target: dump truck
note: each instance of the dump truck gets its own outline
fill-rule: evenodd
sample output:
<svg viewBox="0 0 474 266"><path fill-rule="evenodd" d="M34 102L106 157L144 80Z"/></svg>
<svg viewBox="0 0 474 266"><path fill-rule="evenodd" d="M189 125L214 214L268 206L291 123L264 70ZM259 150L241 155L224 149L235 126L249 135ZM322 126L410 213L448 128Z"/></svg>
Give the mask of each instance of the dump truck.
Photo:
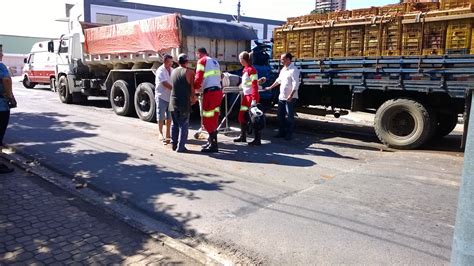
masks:
<svg viewBox="0 0 474 266"><path fill-rule="evenodd" d="M179 14L171 14L153 18L114 25L100 26L74 22L76 26L69 34L61 36L59 44L58 53L59 53L54 82L61 101L67 104L86 101L88 96L107 96L115 113L123 116L136 115L144 121L154 121L156 117L156 106L154 94L155 71L163 62L162 58L164 54L169 54L176 58L181 53L187 54L191 63L191 67L195 67L196 59L195 50L200 47L207 48L210 56L217 59L220 63L222 71L233 71L241 68L238 57L240 52L250 50L250 41L257 38L255 31L251 28L233 22L220 22L184 16Z"/></svg>
<svg viewBox="0 0 474 266"><path fill-rule="evenodd" d="M381 142L390 147L401 149L415 149L432 140L440 139L452 132L458 122L458 116L465 113L468 95L474 84L474 16L472 0L445 0L438 3L408 3L320 14L313 14L289 19L285 24L274 30L274 49L272 65L273 73L277 74L281 66L278 60L281 54L290 52L296 57L295 64L301 69L302 77L299 98L299 110L324 115L333 114L337 117L352 111L375 113L374 126L377 135Z"/></svg>

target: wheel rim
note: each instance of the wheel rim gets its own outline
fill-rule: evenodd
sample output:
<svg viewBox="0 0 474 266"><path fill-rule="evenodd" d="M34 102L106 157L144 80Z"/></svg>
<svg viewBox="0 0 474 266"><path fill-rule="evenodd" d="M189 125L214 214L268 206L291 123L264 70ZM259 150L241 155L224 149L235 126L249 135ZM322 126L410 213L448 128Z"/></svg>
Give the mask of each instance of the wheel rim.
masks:
<svg viewBox="0 0 474 266"><path fill-rule="evenodd" d="M400 138L406 138L413 135L416 129L416 120L410 112L404 110L402 111L396 112L389 116L388 119L387 131L394 136Z"/></svg>
<svg viewBox="0 0 474 266"><path fill-rule="evenodd" d="M125 97L124 92L120 89L116 90L114 90L113 101L115 106L120 107L118 108L123 108L125 105Z"/></svg>
<svg viewBox="0 0 474 266"><path fill-rule="evenodd" d="M59 84L59 88L58 89L59 93L62 98L66 98L67 96L67 88L65 82L61 80Z"/></svg>
<svg viewBox="0 0 474 266"><path fill-rule="evenodd" d="M151 101L149 96L145 91L144 93L143 91L138 93L137 101L139 109L142 113L149 113L151 108Z"/></svg>

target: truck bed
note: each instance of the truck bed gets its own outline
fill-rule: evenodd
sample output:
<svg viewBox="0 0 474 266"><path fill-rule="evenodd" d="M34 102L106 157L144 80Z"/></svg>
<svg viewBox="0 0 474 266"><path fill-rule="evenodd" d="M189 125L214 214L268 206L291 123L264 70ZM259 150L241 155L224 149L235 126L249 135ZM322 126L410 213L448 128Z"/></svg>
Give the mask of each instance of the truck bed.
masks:
<svg viewBox="0 0 474 266"><path fill-rule="evenodd" d="M302 85L331 86L350 86L352 93L360 93L367 89L412 91L428 93L446 93L453 98L465 98L466 90L474 87L474 55L447 55L443 56L381 57L363 57L326 59L298 60L294 64L301 69ZM278 72L279 62L275 60L271 63L274 74Z"/></svg>
<svg viewBox="0 0 474 266"><path fill-rule="evenodd" d="M83 30L85 35L84 51L85 51L84 59L89 64L128 63L144 62L152 63L160 60L160 55L167 53L175 57L180 53L186 53L191 61L195 59L195 50L200 47L206 47L211 57L218 59L222 64L231 63L238 63L238 53L250 49L250 40L258 38L252 29L236 23L214 21L172 14L143 20Z"/></svg>

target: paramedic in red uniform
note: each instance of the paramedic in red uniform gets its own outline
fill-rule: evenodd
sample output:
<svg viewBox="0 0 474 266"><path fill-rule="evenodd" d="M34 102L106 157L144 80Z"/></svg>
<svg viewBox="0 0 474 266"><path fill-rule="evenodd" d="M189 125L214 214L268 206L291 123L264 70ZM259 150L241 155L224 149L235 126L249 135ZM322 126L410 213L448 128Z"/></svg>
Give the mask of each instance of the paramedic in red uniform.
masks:
<svg viewBox="0 0 474 266"><path fill-rule="evenodd" d="M240 124L241 130L240 136L233 141L235 142L246 142L246 134L248 121L248 112L251 107L256 106L260 99L258 88L258 77L256 69L251 65L250 57L249 53L244 51L239 56L240 63L244 66L241 85L243 92L240 110L238 117L238 120ZM250 145L261 145L261 135L260 130L255 130L255 137L253 141L248 144Z"/></svg>
<svg viewBox="0 0 474 266"><path fill-rule="evenodd" d="M194 86L195 90L202 90L203 95L202 106L202 111L203 125L205 129L209 134L208 143L202 148L201 152L208 152L206 153L218 152L217 137L218 120L220 113L220 107L223 95L221 84L221 72L219 63L214 59L208 56L208 54L205 48L199 48L196 54L198 58Z"/></svg>

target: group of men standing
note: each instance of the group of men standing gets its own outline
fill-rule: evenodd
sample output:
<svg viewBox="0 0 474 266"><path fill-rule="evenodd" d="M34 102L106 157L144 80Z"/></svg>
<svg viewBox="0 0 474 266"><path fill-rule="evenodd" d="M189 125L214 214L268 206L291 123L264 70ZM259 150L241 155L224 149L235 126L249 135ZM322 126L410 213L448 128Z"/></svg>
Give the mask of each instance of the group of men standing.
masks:
<svg viewBox="0 0 474 266"><path fill-rule="evenodd" d="M188 58L186 54L179 54L178 59L179 66L172 70L173 58L169 55L165 55L163 64L156 70L155 95L157 106L157 120L161 139L164 144L171 144L173 151L186 152L186 144L188 136L189 122L192 106L197 100L196 93L202 93L201 113L202 117L202 125L209 135L207 143L202 146L201 152L210 153L218 152L218 145L217 141L220 107L223 96L221 81L221 70L218 61L209 56L205 48L199 48L196 53L198 59L195 71L188 67ZM294 126L294 106L298 95L297 91L299 86L299 71L291 62L292 58L291 54L287 53L281 56L283 68L278 79L270 86L263 89L268 90L280 85L280 91L278 109L278 117L280 125L278 134L274 137L281 137L291 140ZM241 86L243 93L239 117L239 122L241 126L241 135L233 142L246 142L246 135L248 118L245 114L251 107L255 107L260 99L258 88L258 77L257 72L251 63L249 53L243 51L239 56L240 62L244 68L242 78ZM261 135L258 128L255 132L255 139L248 145L261 145ZM166 132L162 131L166 124Z"/></svg>

